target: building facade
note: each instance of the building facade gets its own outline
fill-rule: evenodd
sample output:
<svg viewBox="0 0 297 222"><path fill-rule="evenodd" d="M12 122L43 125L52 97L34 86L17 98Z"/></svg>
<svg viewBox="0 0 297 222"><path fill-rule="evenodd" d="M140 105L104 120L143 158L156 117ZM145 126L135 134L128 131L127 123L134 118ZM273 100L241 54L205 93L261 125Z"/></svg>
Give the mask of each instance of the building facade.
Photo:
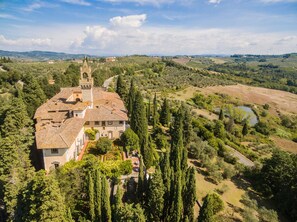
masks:
<svg viewBox="0 0 297 222"><path fill-rule="evenodd" d="M126 109L122 100L116 93L108 92L102 88L93 86L93 79L91 75L91 69L88 65L85 59L80 70L81 75L79 83L79 87L62 88L59 93L38 108L34 117L36 121L36 141L37 149L42 150L44 169L48 171L62 165L71 160L77 160L80 153L88 140L85 134L85 129L97 129L98 131L96 138L105 137L112 139L119 138L126 128L126 122L128 119Z"/></svg>

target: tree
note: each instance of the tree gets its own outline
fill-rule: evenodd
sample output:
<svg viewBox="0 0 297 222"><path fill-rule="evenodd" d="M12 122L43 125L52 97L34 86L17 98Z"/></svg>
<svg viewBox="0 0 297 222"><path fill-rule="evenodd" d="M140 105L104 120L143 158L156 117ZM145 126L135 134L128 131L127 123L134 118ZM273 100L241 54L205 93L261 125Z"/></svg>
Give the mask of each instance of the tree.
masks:
<svg viewBox="0 0 297 222"><path fill-rule="evenodd" d="M144 164L145 164L147 168L150 166L151 162L151 157L150 148L148 145L148 137L147 120L145 112L145 108L144 104L143 99L139 90L136 94L133 109L133 113L131 117L131 129L138 135L139 139L140 150L143 157Z"/></svg>
<svg viewBox="0 0 297 222"><path fill-rule="evenodd" d="M219 120L215 122L214 134L217 138L224 139L226 135L225 133L224 124Z"/></svg>
<svg viewBox="0 0 297 222"><path fill-rule="evenodd" d="M231 133L232 133L234 125L234 119L231 117L230 116L228 123L227 121L226 130Z"/></svg>
<svg viewBox="0 0 297 222"><path fill-rule="evenodd" d="M187 173L186 184L184 187L183 198L184 214L183 214L186 219L187 217L189 221L194 221L194 206L196 202L196 188L195 169L192 167L187 170Z"/></svg>
<svg viewBox="0 0 297 222"><path fill-rule="evenodd" d="M161 107L160 116L160 121L163 126L169 126L170 120L170 115L171 117L170 110L170 109L167 99L165 98Z"/></svg>
<svg viewBox="0 0 297 222"><path fill-rule="evenodd" d="M249 128L247 121L244 123L244 125L242 131L242 135L245 136L248 134Z"/></svg>
<svg viewBox="0 0 297 222"><path fill-rule="evenodd" d="M144 163L147 169L149 169L153 164L154 158L155 144L151 136L151 134L148 138L148 144L146 148L145 148L143 153Z"/></svg>
<svg viewBox="0 0 297 222"><path fill-rule="evenodd" d="M102 189L101 210L102 214L101 221L107 222L111 222L111 210L109 196L108 182L105 176L102 176Z"/></svg>
<svg viewBox="0 0 297 222"><path fill-rule="evenodd" d="M95 214L95 221L100 222L101 220L101 199L102 193L101 191L102 187L100 171L97 168L94 173L94 194L95 206L94 204L95 210L94 208Z"/></svg>
<svg viewBox="0 0 297 222"><path fill-rule="evenodd" d="M157 97L155 92L155 94L153 102L153 112L152 116L153 114L152 120L152 124L153 128L157 128L156 127L159 122L159 118L158 107Z"/></svg>
<svg viewBox="0 0 297 222"><path fill-rule="evenodd" d="M178 222L182 220L183 203L182 202L182 188L181 175L181 171L179 170L175 173L174 188L174 193L173 197L172 206L170 213L171 217L171 221Z"/></svg>
<svg viewBox="0 0 297 222"><path fill-rule="evenodd" d="M190 142L192 138L193 131L192 126L192 119L190 111L188 108L184 107L185 111L184 117L183 120L183 138L184 146L185 146L190 143Z"/></svg>
<svg viewBox="0 0 297 222"><path fill-rule="evenodd" d="M158 168L152 176L149 182L147 195L148 215L148 219L151 221L157 221L155 222L161 221L163 212L164 202L164 187L162 179L162 175L160 169Z"/></svg>
<svg viewBox="0 0 297 222"><path fill-rule="evenodd" d="M137 192L138 198L141 202L142 201L144 192L145 190L145 175L143 163L142 157L140 157L139 160L140 164L139 165L139 172L138 177Z"/></svg>
<svg viewBox="0 0 297 222"><path fill-rule="evenodd" d="M134 80L132 79L130 83L130 87L128 96L127 100L127 104L128 114L130 118L131 118L133 110L134 103L136 94L136 89L134 84Z"/></svg>
<svg viewBox="0 0 297 222"><path fill-rule="evenodd" d="M224 120L224 113L223 109L221 109L219 115L219 120L222 121Z"/></svg>
<svg viewBox="0 0 297 222"><path fill-rule="evenodd" d="M146 107L147 121L149 125L151 121L151 102L149 97L148 103Z"/></svg>
<svg viewBox="0 0 297 222"><path fill-rule="evenodd" d="M89 206L89 213L91 221L94 221L95 219L95 203L94 188L94 184L93 179L91 173L92 172L88 172L88 196L89 202L88 200Z"/></svg>
<svg viewBox="0 0 297 222"><path fill-rule="evenodd" d="M122 75L119 75L117 79L116 90L116 91L123 100L127 99L126 98L127 92L125 81L124 83Z"/></svg>
<svg viewBox="0 0 297 222"><path fill-rule="evenodd" d="M27 74L23 80L24 84L23 89L23 98L27 108L28 115L32 118L37 108L43 104L43 103L46 99L46 97L42 89L36 79L30 74Z"/></svg>
<svg viewBox="0 0 297 222"><path fill-rule="evenodd" d="M17 208L16 221L21 221L28 222L35 221L54 222L67 221L67 216L63 198L60 192L57 181L51 176L46 176L46 171L40 170L42 171L37 172L32 181L30 181L23 191L20 197Z"/></svg>
<svg viewBox="0 0 297 222"><path fill-rule="evenodd" d="M120 215L119 216L122 206L123 208L123 201L122 203L123 194L122 190L119 185L117 188L117 191L115 197L114 204L112 210L113 212L112 221L116 222L121 220Z"/></svg>
<svg viewBox="0 0 297 222"><path fill-rule="evenodd" d="M101 154L105 154L112 149L112 141L110 140L106 137L101 137L96 143L96 148L98 149Z"/></svg>
<svg viewBox="0 0 297 222"><path fill-rule="evenodd" d="M124 206L119 209L118 213L118 217L119 217L121 222L135 222L133 221L141 222L145 222L146 220L146 216L145 218L144 212L140 205L138 204L135 205L131 204L125 204Z"/></svg>
<svg viewBox="0 0 297 222"><path fill-rule="evenodd" d="M135 150L139 150L139 139L136 133L130 128L128 128L121 136L121 140L124 146L125 150L129 153L131 151Z"/></svg>
<svg viewBox="0 0 297 222"><path fill-rule="evenodd" d="M6 113L1 129L0 146L0 178L1 182L0 199L4 199L5 207L9 220L12 220L16 207L17 201L17 197L22 188L24 188L33 176L34 172L29 156L30 156L30 147L33 143L33 131L32 122L27 114L26 107L21 98L14 98L11 102L10 106Z"/></svg>
<svg viewBox="0 0 297 222"><path fill-rule="evenodd" d="M202 206L199 213L198 222L213 222L214 220L214 216L219 212L224 209L224 204L218 194L214 193L210 194L208 194L205 198Z"/></svg>

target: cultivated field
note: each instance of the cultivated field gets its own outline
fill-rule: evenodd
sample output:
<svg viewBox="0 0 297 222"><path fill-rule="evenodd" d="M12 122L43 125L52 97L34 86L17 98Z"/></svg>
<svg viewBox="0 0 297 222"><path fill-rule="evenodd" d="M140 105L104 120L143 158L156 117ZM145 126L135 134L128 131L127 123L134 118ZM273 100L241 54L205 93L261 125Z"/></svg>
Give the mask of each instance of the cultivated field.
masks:
<svg viewBox="0 0 297 222"><path fill-rule="evenodd" d="M197 89L205 94L221 93L226 94L232 97L235 97L242 101L242 102L247 103L259 105L269 104L271 108L270 110L273 114L279 111L283 113L293 113L297 114L297 95L288 92L270 89L258 87L249 86L238 84L239 85L219 86L210 87L202 88Z"/></svg>

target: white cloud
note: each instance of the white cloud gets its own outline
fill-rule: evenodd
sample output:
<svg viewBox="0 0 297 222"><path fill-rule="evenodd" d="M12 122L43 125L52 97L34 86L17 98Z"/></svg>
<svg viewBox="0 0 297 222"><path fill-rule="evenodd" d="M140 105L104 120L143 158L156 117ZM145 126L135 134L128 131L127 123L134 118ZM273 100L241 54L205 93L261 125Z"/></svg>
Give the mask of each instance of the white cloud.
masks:
<svg viewBox="0 0 297 222"><path fill-rule="evenodd" d="M171 4L177 1L175 0L105 0L103 1L114 3L134 3L142 5L154 5L158 6L164 4ZM181 0L184 1L186 0Z"/></svg>
<svg viewBox="0 0 297 222"><path fill-rule="evenodd" d="M265 3L272 3L287 2L297 2L297 0L259 0Z"/></svg>
<svg viewBox="0 0 297 222"><path fill-rule="evenodd" d="M35 2L31 4L26 7L22 8L23 11L30 12L34 11L41 8L53 8L58 7L58 5L45 2L38 1L36 2Z"/></svg>
<svg viewBox="0 0 297 222"><path fill-rule="evenodd" d="M51 46L52 42L51 39L47 38L25 38L13 39L9 39L2 35L0 35L0 45L2 48L11 49L19 49L19 48L24 46L31 50L32 49L41 49L44 47L46 47Z"/></svg>
<svg viewBox="0 0 297 222"><path fill-rule="evenodd" d="M61 1L66 3L80 5L85 6L89 6L92 4L84 0L61 0Z"/></svg>
<svg viewBox="0 0 297 222"><path fill-rule="evenodd" d="M209 3L214 4L218 4L222 1L220 0L208 0Z"/></svg>
<svg viewBox="0 0 297 222"><path fill-rule="evenodd" d="M121 16L114 17L109 20L112 25L118 27L132 27L137 28L141 26L145 21L147 17L146 14L142 14L140 15L135 15L125 16L121 17Z"/></svg>
<svg viewBox="0 0 297 222"><path fill-rule="evenodd" d="M18 18L14 16L9 14L4 14L0 13L0 18L7 19L16 19Z"/></svg>
<svg viewBox="0 0 297 222"><path fill-rule="evenodd" d="M122 28L122 16L118 26L114 26L114 18L110 19L111 27L95 26L88 26L84 32L84 36L73 42L70 49L80 52L103 55L108 55L113 54L117 55L136 54L162 54L166 55L187 54L207 54L211 53L216 54L232 54L236 53L267 54L279 54L293 51L297 51L297 38L292 35L277 33L255 33L237 29L191 29L162 27L153 27L141 26L142 23L134 23L126 22L130 25L129 29ZM288 41L283 40L281 46L278 42L283 39Z"/></svg>

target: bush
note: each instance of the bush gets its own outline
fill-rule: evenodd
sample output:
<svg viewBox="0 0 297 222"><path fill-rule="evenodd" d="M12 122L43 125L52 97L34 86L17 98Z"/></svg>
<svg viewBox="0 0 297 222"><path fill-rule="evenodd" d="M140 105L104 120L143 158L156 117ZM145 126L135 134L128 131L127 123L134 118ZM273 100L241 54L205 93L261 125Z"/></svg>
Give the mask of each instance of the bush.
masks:
<svg viewBox="0 0 297 222"><path fill-rule="evenodd" d="M86 131L85 129L85 134L88 136L89 140L95 140L96 135L98 132L98 130L94 129L87 129Z"/></svg>
<svg viewBox="0 0 297 222"><path fill-rule="evenodd" d="M111 150L112 146L112 141L105 137L101 137L97 142L96 144L96 148L97 148L100 154L105 154L109 151Z"/></svg>

